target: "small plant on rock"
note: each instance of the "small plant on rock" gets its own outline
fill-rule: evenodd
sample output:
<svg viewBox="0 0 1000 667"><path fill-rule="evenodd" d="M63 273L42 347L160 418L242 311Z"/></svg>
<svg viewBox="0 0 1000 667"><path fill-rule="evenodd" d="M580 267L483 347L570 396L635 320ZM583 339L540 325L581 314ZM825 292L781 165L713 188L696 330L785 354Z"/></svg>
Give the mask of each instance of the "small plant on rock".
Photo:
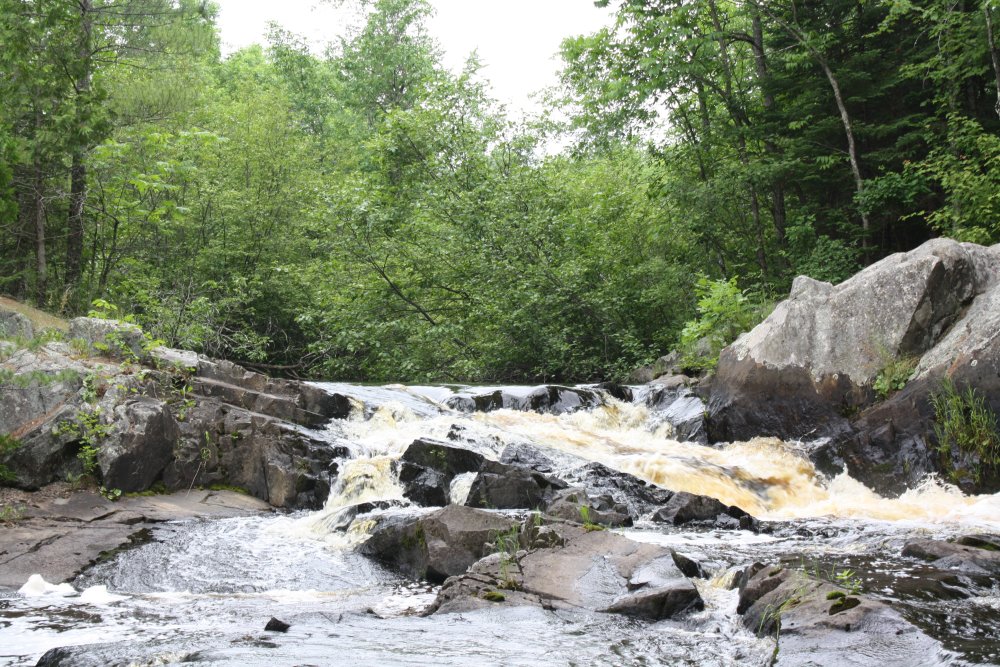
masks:
<svg viewBox="0 0 1000 667"><path fill-rule="evenodd" d="M904 388L913 375L917 360L911 357L905 357L888 361L875 377L872 387L879 400L884 400L891 394Z"/></svg>
<svg viewBox="0 0 1000 667"><path fill-rule="evenodd" d="M588 532L605 530L605 527L591 521L590 507L586 505L581 505L579 509L583 523L583 528Z"/></svg>

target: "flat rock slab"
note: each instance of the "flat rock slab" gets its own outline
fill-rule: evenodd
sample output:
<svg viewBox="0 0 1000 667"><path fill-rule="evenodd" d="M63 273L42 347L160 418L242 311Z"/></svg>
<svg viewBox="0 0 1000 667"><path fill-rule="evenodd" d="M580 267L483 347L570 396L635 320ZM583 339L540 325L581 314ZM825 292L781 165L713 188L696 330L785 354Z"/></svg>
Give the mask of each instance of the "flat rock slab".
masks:
<svg viewBox="0 0 1000 667"><path fill-rule="evenodd" d="M101 557L141 539L151 525L158 522L197 518L222 518L259 513L272 509L266 502L231 491L193 491L159 496L127 497L113 503L90 491L77 492L67 497L43 497L34 502L29 497L23 506L23 519L11 525L0 526L0 591L17 590L34 574L40 574L52 584L70 580Z"/></svg>

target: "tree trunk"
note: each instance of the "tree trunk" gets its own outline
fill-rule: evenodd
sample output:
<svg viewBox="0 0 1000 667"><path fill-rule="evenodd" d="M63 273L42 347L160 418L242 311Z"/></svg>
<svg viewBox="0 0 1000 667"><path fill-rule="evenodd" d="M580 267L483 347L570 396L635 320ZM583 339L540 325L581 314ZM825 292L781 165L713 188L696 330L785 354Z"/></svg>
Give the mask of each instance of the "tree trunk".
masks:
<svg viewBox="0 0 1000 667"><path fill-rule="evenodd" d="M988 2L984 2L983 6L983 10L986 22L988 44L994 73L997 93L997 101L995 105L995 110L1000 118L1000 55L996 46L993 32L992 11Z"/></svg>
<svg viewBox="0 0 1000 667"><path fill-rule="evenodd" d="M84 233L84 213L87 173L85 162L86 144L79 138L73 147L70 175L71 183L68 222L66 268L65 282L68 289L74 288L81 275ZM79 136L84 136L83 127L89 121L87 112L90 102L90 94L92 81L91 62L92 27L92 0L78 0L80 9L80 20L81 34L78 52L80 75L74 83L76 97L75 124Z"/></svg>
<svg viewBox="0 0 1000 667"><path fill-rule="evenodd" d="M851 119L843 99L838 81L833 72L824 58L818 57L818 61L831 86L844 128L848 146L849 159L858 197L860 199L864 192L864 182L861 171ZM863 247L867 256L870 226L868 217L863 207L859 205L859 213L861 218L863 231Z"/></svg>
<svg viewBox="0 0 1000 667"><path fill-rule="evenodd" d="M733 93L733 68L728 49L729 44L723 33L723 28L715 0L709 0L709 6L713 27L716 32L724 78L723 88L726 105L737 131L739 160L749 171L750 163L746 140L743 130L746 125L744 119L746 115L745 111L737 112L739 105ZM746 182L749 192L756 247L756 258L763 275L767 276L768 268L766 257L765 238L761 216L759 197L756 186L749 177Z"/></svg>
<svg viewBox="0 0 1000 667"><path fill-rule="evenodd" d="M755 12L752 19L752 42L755 59L755 67L758 80L762 93L762 101L766 116L773 111L775 104L774 95L766 88L765 84L769 76L763 37L763 31L759 13ZM786 235L787 219L783 179L779 176L774 178L772 184L772 213L777 242L782 249L786 244ZM771 138L764 138L765 151L770 155L776 157L780 156L781 151Z"/></svg>
<svg viewBox="0 0 1000 667"><path fill-rule="evenodd" d="M44 193L44 175L40 160L36 158L34 168L33 197L35 230L35 250L36 262L35 271L36 275L35 288L36 303L40 307L44 307L47 297L47 269L45 212Z"/></svg>

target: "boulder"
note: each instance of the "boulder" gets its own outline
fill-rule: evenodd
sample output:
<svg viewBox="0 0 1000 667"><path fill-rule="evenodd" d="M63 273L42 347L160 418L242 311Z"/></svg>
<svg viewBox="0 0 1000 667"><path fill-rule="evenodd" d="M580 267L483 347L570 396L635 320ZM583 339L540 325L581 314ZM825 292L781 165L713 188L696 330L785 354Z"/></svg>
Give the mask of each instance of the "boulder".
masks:
<svg viewBox="0 0 1000 667"><path fill-rule="evenodd" d="M513 466L491 461L486 461L471 485L465 504L472 507L480 507L494 509L534 509L543 506L554 491L566 488L565 482L522 467Z"/></svg>
<svg viewBox="0 0 1000 667"><path fill-rule="evenodd" d="M775 635L778 643L774 665L789 667L811 665L874 665L900 667L918 664L948 664L943 659L947 654L941 644L928 636L888 605L861 595L853 595L830 584L813 579L801 573L780 568L762 567L745 581L741 589L739 607L746 627L760 635Z"/></svg>
<svg viewBox="0 0 1000 667"><path fill-rule="evenodd" d="M584 488L567 488L555 492L544 507L544 514L549 517L580 524L586 523L611 527L630 526L634 523L626 506L617 502L609 495L591 496Z"/></svg>
<svg viewBox="0 0 1000 667"><path fill-rule="evenodd" d="M873 487L897 493L911 487L931 472L946 473L968 493L993 492L1000 488L1000 470L984 461L975 453L950 448L943 459L934 432L935 412L931 397L943 391L943 381L948 378L960 392L972 387L994 413L1000 416L1000 335L1000 283L975 298L962 317L942 338L937 345L921 357L913 377L903 389L886 400L862 412L854 421L855 435L836 444L836 457L843 461L850 473Z"/></svg>
<svg viewBox="0 0 1000 667"><path fill-rule="evenodd" d="M883 493L900 493L930 473L949 473L968 492L989 492L1000 488L1000 472L973 453L951 450L940 456L934 430L935 417L932 397L941 392L946 378L961 390L973 386L995 413L1000 413L1000 298L1000 245L987 247L937 238L910 252L889 256L836 287L800 276L795 282L790 295L764 322L721 353L717 374L701 391L709 393L709 438L712 442L739 440L762 435L815 441L810 456L821 471L832 474L846 468L851 475ZM887 364L909 359L916 366L905 387L877 403L872 385Z"/></svg>
<svg viewBox="0 0 1000 667"><path fill-rule="evenodd" d="M543 527L558 534L560 539L542 548L535 542L530 548L494 554L474 564L469 573L447 579L430 613L444 613L466 610L471 599L477 608L488 592L497 592L505 599L496 599L496 603L512 605L535 604L554 609L589 610L623 614L654 621L672 617L703 608L703 602L696 588L675 565L671 551L662 547L639 543L607 531L588 531L579 526L556 523ZM521 532L532 530L541 533L541 528L527 523ZM518 592L508 597L507 591Z"/></svg>
<svg viewBox="0 0 1000 667"><path fill-rule="evenodd" d="M34 337L34 330L31 321L24 315L20 313L0 308L0 338L23 339L30 339Z"/></svg>
<svg viewBox="0 0 1000 667"><path fill-rule="evenodd" d="M361 552L408 576L440 583L449 577L465 573L471 565L496 549L497 538L518 525L516 521L500 514L458 505L451 505L423 516L383 515L369 538L360 548Z"/></svg>
<svg viewBox="0 0 1000 667"><path fill-rule="evenodd" d="M1000 272L1000 245L989 248L937 238L912 251L889 256L837 286L803 277L795 279L789 298L779 304L768 318L721 353L715 378L711 381L709 438L713 441L745 440L761 434L793 439L809 436L841 436L851 429L846 417L871 400L870 383L890 359L920 356L938 344L975 298L994 285Z"/></svg>
<svg viewBox="0 0 1000 667"><path fill-rule="evenodd" d="M399 480L404 490L404 496L420 506L446 506L450 500L450 484L457 475L479 471L485 460L484 456L468 449L453 446L452 444L428 439L418 439L409 445L400 458L399 473Z"/></svg>
<svg viewBox="0 0 1000 667"><path fill-rule="evenodd" d="M147 397L128 401L114 409L114 432L100 444L96 459L101 475L102 484L108 488L115 488L125 492L135 492L147 490L161 477L164 469L173 460L174 448L180 438L180 429L169 409L163 402Z"/></svg>
<svg viewBox="0 0 1000 667"><path fill-rule="evenodd" d="M663 505L673 496L673 492L624 472L618 471L596 462L591 462L573 469L564 474L563 478L575 486L583 486L590 497L609 496L615 503L624 507L628 515L635 519L646 515Z"/></svg>
<svg viewBox="0 0 1000 667"><path fill-rule="evenodd" d="M673 495L664 506L655 512L651 517L654 522L682 525L690 523L711 524L715 527L757 530L757 520L739 507L726 505L714 498L679 491Z"/></svg>
<svg viewBox="0 0 1000 667"><path fill-rule="evenodd" d="M85 317L71 319L69 326L69 334L70 338L84 341L95 351L113 358L122 359L138 359L144 355L144 349L146 341L142 330L136 325L115 320Z"/></svg>

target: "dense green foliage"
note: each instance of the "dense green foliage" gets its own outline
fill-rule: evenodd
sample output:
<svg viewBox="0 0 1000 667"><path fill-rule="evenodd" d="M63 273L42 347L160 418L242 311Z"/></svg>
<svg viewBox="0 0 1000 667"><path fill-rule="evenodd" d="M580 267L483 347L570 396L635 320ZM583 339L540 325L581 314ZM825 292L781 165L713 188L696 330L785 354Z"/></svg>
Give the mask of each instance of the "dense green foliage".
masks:
<svg viewBox="0 0 1000 667"><path fill-rule="evenodd" d="M759 317L763 295L781 294L798 272L834 282L890 251L906 249L937 233L983 242L1000 240L1000 146L990 4L897 0L854 2L617 1L614 27L564 42L563 126L514 124L488 95L473 57L462 72L448 72L425 25L432 8L423 0L373 0L359 3L360 26L320 56L295 36L274 27L267 43L221 57L211 4L193 0L0 0L0 292L67 314L85 313L96 298L115 305L159 339L279 372L360 380L576 380L615 377L673 347L716 350Z"/></svg>

